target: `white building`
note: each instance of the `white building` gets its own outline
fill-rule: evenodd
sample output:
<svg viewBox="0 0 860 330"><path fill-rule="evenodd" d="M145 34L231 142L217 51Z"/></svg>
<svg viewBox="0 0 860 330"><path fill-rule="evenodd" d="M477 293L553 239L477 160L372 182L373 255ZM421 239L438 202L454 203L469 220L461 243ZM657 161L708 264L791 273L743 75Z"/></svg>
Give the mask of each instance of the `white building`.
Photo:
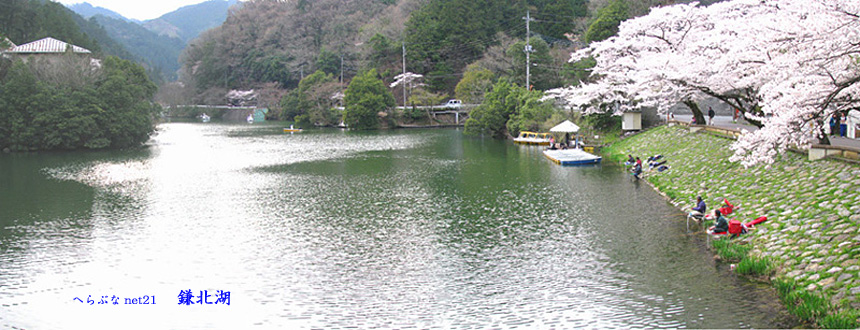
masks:
<svg viewBox="0 0 860 330"><path fill-rule="evenodd" d="M58 57L69 52L81 55L89 56L93 53L90 50L77 46L49 37L29 43L12 47L11 49L3 51L4 56L13 56L21 58L26 62L33 57Z"/></svg>

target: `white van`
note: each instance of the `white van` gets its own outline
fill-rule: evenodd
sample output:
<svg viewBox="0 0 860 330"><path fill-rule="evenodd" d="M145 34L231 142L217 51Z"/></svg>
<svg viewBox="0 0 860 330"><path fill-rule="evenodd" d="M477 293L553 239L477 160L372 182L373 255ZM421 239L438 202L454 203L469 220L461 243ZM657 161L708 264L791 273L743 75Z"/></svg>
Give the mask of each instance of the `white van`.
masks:
<svg viewBox="0 0 860 330"><path fill-rule="evenodd" d="M461 107L462 103L460 100L456 99L449 99L445 105L446 108L453 108L458 109Z"/></svg>

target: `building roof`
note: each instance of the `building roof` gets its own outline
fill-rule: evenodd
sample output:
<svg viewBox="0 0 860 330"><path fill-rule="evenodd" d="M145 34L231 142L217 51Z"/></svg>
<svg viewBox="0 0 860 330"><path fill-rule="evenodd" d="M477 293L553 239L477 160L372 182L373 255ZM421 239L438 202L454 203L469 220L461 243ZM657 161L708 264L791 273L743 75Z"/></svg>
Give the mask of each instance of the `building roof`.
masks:
<svg viewBox="0 0 860 330"><path fill-rule="evenodd" d="M568 120L565 120L565 121L554 127L550 129L550 132L571 133L575 133L579 131L580 127L573 123Z"/></svg>
<svg viewBox="0 0 860 330"><path fill-rule="evenodd" d="M50 37L15 47L7 53L20 54L37 54L60 53L64 53L69 46L71 46L74 52L84 54L91 53L91 51L81 47L69 44L65 42Z"/></svg>

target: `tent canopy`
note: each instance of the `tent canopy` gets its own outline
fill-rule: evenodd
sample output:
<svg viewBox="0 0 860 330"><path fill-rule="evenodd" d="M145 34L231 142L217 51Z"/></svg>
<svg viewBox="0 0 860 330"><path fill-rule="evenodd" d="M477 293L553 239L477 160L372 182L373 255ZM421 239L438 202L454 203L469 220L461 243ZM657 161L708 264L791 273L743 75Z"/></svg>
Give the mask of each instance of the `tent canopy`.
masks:
<svg viewBox="0 0 860 330"><path fill-rule="evenodd" d="M565 120L565 121L558 125L550 129L550 132L565 133L575 133L579 131L580 127L573 123L568 120Z"/></svg>

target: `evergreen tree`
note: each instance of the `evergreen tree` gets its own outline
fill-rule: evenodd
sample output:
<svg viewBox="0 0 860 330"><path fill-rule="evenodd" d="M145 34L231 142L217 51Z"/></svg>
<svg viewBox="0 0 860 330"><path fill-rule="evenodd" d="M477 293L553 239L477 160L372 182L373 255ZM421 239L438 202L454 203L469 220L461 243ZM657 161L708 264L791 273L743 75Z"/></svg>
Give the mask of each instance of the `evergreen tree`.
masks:
<svg viewBox="0 0 860 330"><path fill-rule="evenodd" d="M38 63L25 64L18 60L4 77L0 78L0 87L5 92L0 95L0 147L16 150L29 150L121 148L136 146L147 141L154 128L152 121L157 109L151 102L156 87L149 79L142 67L132 62L114 57L105 59L95 78L91 80L84 80L84 84L65 82L61 80L41 81L33 72ZM93 70L86 61L86 69Z"/></svg>
<svg viewBox="0 0 860 330"><path fill-rule="evenodd" d="M324 125L329 125L336 124L340 119L338 115L333 108L334 104L333 95L339 92L342 88L332 74L327 74L319 70L314 73L304 78L299 84L298 88L292 90L282 98L281 103L282 113L281 118L289 120L294 120L304 125L311 125L315 124Z"/></svg>
<svg viewBox="0 0 860 330"><path fill-rule="evenodd" d="M618 33L618 28L621 22L629 18L627 5L624 0L614 0L605 7L599 10L594 20L585 33L584 38L587 43L604 40Z"/></svg>
<svg viewBox="0 0 860 330"><path fill-rule="evenodd" d="M494 74L490 70L474 66L469 66L462 80L456 85L455 92L456 97L466 103L478 104L483 102L485 94L491 90L493 86Z"/></svg>
<svg viewBox="0 0 860 330"><path fill-rule="evenodd" d="M556 111L552 104L546 101L542 101L543 93L538 91L530 91L503 78L494 85L492 91L486 95L485 102L470 112L470 117L465 124L465 133L471 135L489 134L496 138L504 138L508 135L518 135L521 130L538 130Z"/></svg>
<svg viewBox="0 0 860 330"><path fill-rule="evenodd" d="M344 121L350 128L357 129L373 129L378 127L379 123L378 112L387 112L395 106L395 99L391 92L379 78L375 69L372 69L353 78L346 91L344 100L345 106Z"/></svg>

